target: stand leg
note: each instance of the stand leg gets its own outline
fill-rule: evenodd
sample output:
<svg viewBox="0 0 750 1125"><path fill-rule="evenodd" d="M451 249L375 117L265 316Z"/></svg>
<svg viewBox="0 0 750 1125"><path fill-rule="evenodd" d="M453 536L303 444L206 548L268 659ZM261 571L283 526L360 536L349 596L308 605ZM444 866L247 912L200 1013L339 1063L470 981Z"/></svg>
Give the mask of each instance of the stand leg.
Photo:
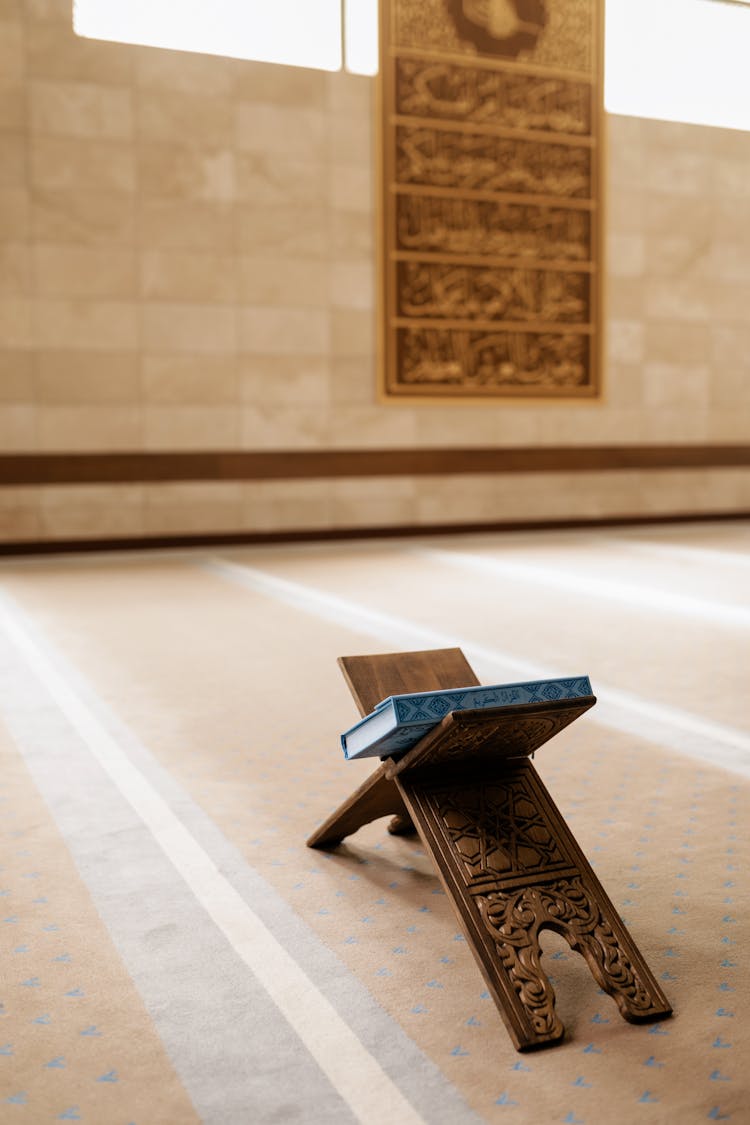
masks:
<svg viewBox="0 0 750 1125"><path fill-rule="evenodd" d="M531 764L526 762L473 775L403 774L396 779L418 829L434 859L448 896L467 931L470 945L516 1047L521 1051L558 1042L565 1032L556 1012L554 992L541 966L540 931L549 928L562 935L586 961L599 986L613 997L622 1015L633 1023L669 1016L672 1009Z"/></svg>
<svg viewBox="0 0 750 1125"><path fill-rule="evenodd" d="M598 918L592 929L588 921L582 926L572 924L563 932L571 947L584 957L598 985L614 999L623 1018L634 1023L651 1021L669 1016L672 1010L630 935L614 913L602 909L601 900L603 892L597 883L599 895L588 895L592 917Z"/></svg>
<svg viewBox="0 0 750 1125"><path fill-rule="evenodd" d="M389 814L394 815L388 830L393 834L402 835L415 830L401 795L395 783L387 778L382 766L316 830L306 843L309 847L331 848L336 846L347 836L352 834L367 823Z"/></svg>
<svg viewBox="0 0 750 1125"><path fill-rule="evenodd" d="M672 1012L630 936L602 903L600 886L586 887L584 879L575 876L520 889L511 893L492 892L476 900L483 923L494 941L502 966L512 985L511 1005L519 1028L525 1027L525 1034L519 1043L519 1049L557 1040L563 1036L563 1027L556 1014L554 992L540 965L539 933L549 928L564 937L572 949L583 955L598 985L613 997L623 1017L631 1022L643 1022L668 1016Z"/></svg>

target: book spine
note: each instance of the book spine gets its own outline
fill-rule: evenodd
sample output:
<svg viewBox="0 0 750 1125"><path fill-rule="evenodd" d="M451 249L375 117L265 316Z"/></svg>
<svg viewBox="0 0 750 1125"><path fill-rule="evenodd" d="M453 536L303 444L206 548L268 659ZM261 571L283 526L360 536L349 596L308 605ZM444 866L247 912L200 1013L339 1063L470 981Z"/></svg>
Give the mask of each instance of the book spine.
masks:
<svg viewBox="0 0 750 1125"><path fill-rule="evenodd" d="M435 720L399 727L368 744L351 754L344 749L345 757L349 760L367 757L378 757L395 754L401 754L407 751L436 726Z"/></svg>

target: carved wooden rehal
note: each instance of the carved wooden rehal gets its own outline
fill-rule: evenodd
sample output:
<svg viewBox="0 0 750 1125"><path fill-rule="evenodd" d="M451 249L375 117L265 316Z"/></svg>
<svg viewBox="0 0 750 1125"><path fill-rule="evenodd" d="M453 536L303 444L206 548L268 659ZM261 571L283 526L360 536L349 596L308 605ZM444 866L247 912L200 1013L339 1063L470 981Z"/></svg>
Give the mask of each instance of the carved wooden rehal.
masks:
<svg viewBox="0 0 750 1125"><path fill-rule="evenodd" d="M494 396L594 397L598 392L602 92L602 0L381 0L380 75L379 79L381 255L381 387L386 398L468 398Z"/></svg>
<svg viewBox="0 0 750 1125"><path fill-rule="evenodd" d="M585 959L600 988L612 996L624 1018L635 1023L671 1015L668 1002L529 759L529 755L594 704L594 696L581 699L452 713L398 761L389 760L309 838L310 847L333 847L364 824L389 813L395 816L389 830L400 835L416 828L430 854L513 1041L519 1051L553 1044L562 1039L565 1030L556 1012L554 991L541 966L540 931L548 928L562 935ZM340 663L361 712L366 715L387 694L474 685L479 683L459 648L424 652L341 658Z"/></svg>

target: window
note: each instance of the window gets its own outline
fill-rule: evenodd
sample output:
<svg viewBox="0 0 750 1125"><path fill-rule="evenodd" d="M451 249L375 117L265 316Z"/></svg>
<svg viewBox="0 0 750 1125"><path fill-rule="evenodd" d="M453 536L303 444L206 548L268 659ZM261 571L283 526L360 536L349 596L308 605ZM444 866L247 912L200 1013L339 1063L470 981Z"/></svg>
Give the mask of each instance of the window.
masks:
<svg viewBox="0 0 750 1125"><path fill-rule="evenodd" d="M605 106L611 113L749 130L750 126L750 69L746 63L750 53L750 6L743 0L607 0L605 43Z"/></svg>
<svg viewBox="0 0 750 1125"><path fill-rule="evenodd" d="M374 74L377 69L377 1L367 0L235 0L180 0L179 6L168 0L74 0L73 27L78 36L329 70L347 69L361 74Z"/></svg>
<svg viewBox="0 0 750 1125"><path fill-rule="evenodd" d="M612 113L750 130L750 0L606 0L605 59L605 106ZM330 70L346 69L359 74L374 74L377 69L377 0L216 0L181 0L179 7L169 0L74 0L74 29L83 36Z"/></svg>

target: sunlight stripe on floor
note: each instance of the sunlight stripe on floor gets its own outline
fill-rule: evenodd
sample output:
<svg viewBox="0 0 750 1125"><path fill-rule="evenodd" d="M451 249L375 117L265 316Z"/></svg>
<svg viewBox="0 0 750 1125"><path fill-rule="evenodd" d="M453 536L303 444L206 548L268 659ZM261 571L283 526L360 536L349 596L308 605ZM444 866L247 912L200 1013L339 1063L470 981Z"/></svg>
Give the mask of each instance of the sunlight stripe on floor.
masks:
<svg viewBox="0 0 750 1125"><path fill-rule="evenodd" d="M712 567L718 565L724 567L735 566L743 568L750 567L750 550L744 552L678 544L652 543L640 540L619 538L607 541L618 549L623 548L634 553L642 554L674 560L699 563L704 561Z"/></svg>
<svg viewBox="0 0 750 1125"><path fill-rule="evenodd" d="M498 682L522 679L538 679L583 674L585 669L560 669L528 662L503 651L474 643L471 639L441 632L318 589L272 575L258 568L217 558L196 561L196 565L229 581L355 632L366 634L393 649L460 647L483 679ZM743 731L596 682L593 687L599 703L592 717L599 723L663 745L685 755L750 777L750 736Z"/></svg>
<svg viewBox="0 0 750 1125"><path fill-rule="evenodd" d="M390 1120L418 1125L424 1121L330 1003L245 902L143 774L138 769L57 666L46 642L7 593L0 595L0 625L46 691L149 831L200 903L265 990L358 1120L366 1125L379 1125Z"/></svg>
<svg viewBox="0 0 750 1125"><path fill-rule="evenodd" d="M528 584L537 584L547 589L577 594L587 598L605 599L616 603L645 608L663 614L671 614L717 626L740 628L750 628L750 609L729 603L697 598L639 584L602 578L557 567L531 562L519 562L456 551L431 548L414 547L408 549L410 555L472 573L513 579Z"/></svg>

